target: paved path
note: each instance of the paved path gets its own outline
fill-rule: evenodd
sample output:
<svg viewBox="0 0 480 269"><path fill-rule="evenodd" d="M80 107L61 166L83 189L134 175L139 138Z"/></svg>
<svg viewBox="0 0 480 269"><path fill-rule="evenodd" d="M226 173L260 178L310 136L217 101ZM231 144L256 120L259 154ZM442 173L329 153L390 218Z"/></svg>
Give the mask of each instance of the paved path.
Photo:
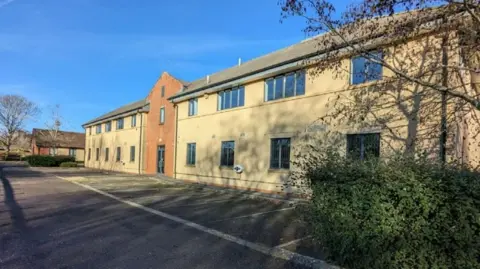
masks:
<svg viewBox="0 0 480 269"><path fill-rule="evenodd" d="M0 205L0 268L299 268L308 268L310 264L320 268L330 268L326 264L317 259L295 253L301 251L308 235L295 214L295 210L284 204L261 200L247 199L237 194L222 194L209 190L160 185L155 181L140 177L80 172L62 172L67 170L50 171L46 173L22 167L4 168L2 177L3 191L0 197L5 202ZM307 246L304 253L319 258L318 252L313 253Z"/></svg>

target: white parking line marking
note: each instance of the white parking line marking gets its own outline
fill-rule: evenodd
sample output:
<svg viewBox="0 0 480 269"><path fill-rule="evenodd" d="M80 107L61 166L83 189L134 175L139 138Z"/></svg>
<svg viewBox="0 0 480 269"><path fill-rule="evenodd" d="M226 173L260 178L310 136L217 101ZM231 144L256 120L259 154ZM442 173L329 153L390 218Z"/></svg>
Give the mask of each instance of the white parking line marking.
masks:
<svg viewBox="0 0 480 269"><path fill-rule="evenodd" d="M295 208L293 207L289 207L287 208L283 208L281 209L268 211L262 212L246 215L241 216L237 217L228 218L216 220L208 223L213 223L225 221L239 219L243 218L247 218L254 217L266 214L276 212L290 210Z"/></svg>
<svg viewBox="0 0 480 269"><path fill-rule="evenodd" d="M331 265L322 260L316 259L312 257L303 255L280 248L276 247L270 247L260 244L251 242L219 231L214 229L208 228L199 224L150 208L130 201L125 200L113 195L84 184L69 180L68 178L58 177L59 178L95 192L135 208L141 209L152 214L177 222L192 228L218 237L267 255L289 261L312 268L321 269L340 269L340 267Z"/></svg>
<svg viewBox="0 0 480 269"><path fill-rule="evenodd" d="M311 238L311 236L308 236L298 239L287 242L276 246L278 248L282 248L292 244L294 244L304 240L307 239Z"/></svg>
<svg viewBox="0 0 480 269"><path fill-rule="evenodd" d="M221 200L213 200L208 202L200 203L185 204L177 205L172 205L162 206L159 208L164 208L181 207L199 206L205 205L221 203L223 203L226 201L232 200L230 199L223 199ZM184 202L184 200L178 200L180 201L175 201L178 202ZM175 203L174 201L173 203Z"/></svg>

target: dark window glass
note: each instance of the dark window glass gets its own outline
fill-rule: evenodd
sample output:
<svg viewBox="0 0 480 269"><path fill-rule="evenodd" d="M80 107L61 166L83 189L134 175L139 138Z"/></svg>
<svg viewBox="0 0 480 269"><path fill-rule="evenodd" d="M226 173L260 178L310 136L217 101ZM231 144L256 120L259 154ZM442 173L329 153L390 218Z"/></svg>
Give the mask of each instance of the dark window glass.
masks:
<svg viewBox="0 0 480 269"><path fill-rule="evenodd" d="M271 140L271 145L270 168L273 169L289 169L290 167L290 138L277 138Z"/></svg>
<svg viewBox="0 0 480 269"><path fill-rule="evenodd" d="M188 115L190 116L197 115L198 111L198 99L196 98L189 100L189 106Z"/></svg>
<svg viewBox="0 0 480 269"><path fill-rule="evenodd" d="M351 83L354 85L364 83L370 81L380 80L382 77L382 65L374 62L374 61L369 60L362 56L359 56L352 58L351 66L352 70L352 76ZM382 59L383 55L382 52L370 52L374 58Z"/></svg>
<svg viewBox="0 0 480 269"><path fill-rule="evenodd" d="M295 74L293 73L286 75L285 82L285 97L291 97L295 95Z"/></svg>
<svg viewBox="0 0 480 269"><path fill-rule="evenodd" d="M124 127L124 120L122 117L121 119L117 119L117 130L123 129Z"/></svg>
<svg viewBox="0 0 480 269"><path fill-rule="evenodd" d="M161 97L164 97L165 95L165 86L162 86L161 89Z"/></svg>
<svg viewBox="0 0 480 269"><path fill-rule="evenodd" d="M195 165L196 161L196 143L191 143L187 144L187 165Z"/></svg>
<svg viewBox="0 0 480 269"><path fill-rule="evenodd" d="M283 83L284 79L284 76L279 77L275 78L275 93L274 99L280 99L284 97L283 94L284 87Z"/></svg>
<svg viewBox="0 0 480 269"><path fill-rule="evenodd" d="M101 133L101 124L97 124L99 125L96 125L96 132L97 134Z"/></svg>
<svg viewBox="0 0 480 269"><path fill-rule="evenodd" d="M370 158L379 157L380 155L380 133L370 133L368 134L351 134L347 135L347 153L349 157L362 160Z"/></svg>
<svg viewBox="0 0 480 269"><path fill-rule="evenodd" d="M88 154L87 159L90 160L91 160L91 148L88 149Z"/></svg>
<svg viewBox="0 0 480 269"><path fill-rule="evenodd" d="M272 79L267 79L265 85L267 89L266 92L267 92L267 96L266 101L273 100L274 100L274 80Z"/></svg>
<svg viewBox="0 0 480 269"><path fill-rule="evenodd" d="M111 130L111 121L110 121L106 123L105 124L105 130L106 132L110 132Z"/></svg>
<svg viewBox="0 0 480 269"><path fill-rule="evenodd" d="M160 110L160 124L164 124L165 122L165 109L163 106Z"/></svg>
<svg viewBox="0 0 480 269"><path fill-rule="evenodd" d="M296 72L296 91L295 95L297 96L306 94L305 93L305 71L303 70L301 70Z"/></svg>
<svg viewBox="0 0 480 269"><path fill-rule="evenodd" d="M238 106L241 107L239 106L244 106L245 90L243 86L242 86L240 87L239 88L239 99Z"/></svg>
<svg viewBox="0 0 480 269"><path fill-rule="evenodd" d="M238 89L235 89L231 91L231 108L237 107L238 105Z"/></svg>
<svg viewBox="0 0 480 269"><path fill-rule="evenodd" d="M121 148L119 147L117 147L116 154L116 160L118 163L121 159Z"/></svg>
<svg viewBox="0 0 480 269"><path fill-rule="evenodd" d="M100 153L99 150L100 152L99 148L96 148L96 161L100 160L99 159Z"/></svg>
<svg viewBox="0 0 480 269"><path fill-rule="evenodd" d="M131 146L130 149L130 162L134 162L135 160L135 146Z"/></svg>
<svg viewBox="0 0 480 269"><path fill-rule="evenodd" d="M131 118L131 127L136 127L136 117L137 119L136 115L132 115Z"/></svg>
<svg viewBox="0 0 480 269"><path fill-rule="evenodd" d="M235 142L233 141L224 141L226 142L222 142L221 151L221 166L233 166L234 164L234 160Z"/></svg>
<svg viewBox="0 0 480 269"><path fill-rule="evenodd" d="M76 149L71 148L70 150L69 148L69 156L76 157Z"/></svg>
<svg viewBox="0 0 480 269"><path fill-rule="evenodd" d="M231 91L229 90L227 92L226 90L224 96L224 100L225 106L224 104L224 109L228 109L231 108Z"/></svg>
<svg viewBox="0 0 480 269"><path fill-rule="evenodd" d="M109 161L109 148L105 148L105 161Z"/></svg>

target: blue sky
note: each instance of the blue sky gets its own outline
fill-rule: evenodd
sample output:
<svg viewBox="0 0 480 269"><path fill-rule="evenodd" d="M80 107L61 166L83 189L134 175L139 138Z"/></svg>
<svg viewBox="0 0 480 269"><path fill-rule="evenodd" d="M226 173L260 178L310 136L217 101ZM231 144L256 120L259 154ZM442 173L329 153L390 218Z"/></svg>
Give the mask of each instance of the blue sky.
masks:
<svg viewBox="0 0 480 269"><path fill-rule="evenodd" d="M305 38L303 31L304 23L301 19L289 19L280 24L280 10L276 0L251 0L235 1L213 0L208 1L188 0L167 1L147 0L135 1L123 0L0 0L0 94L21 94L35 102L44 110L42 116L27 124L26 128L44 127L52 106L60 104L65 130L83 131L81 124L93 118L120 106L145 97L160 74L165 71L185 80L193 80L235 65L240 57L245 61L295 43Z"/></svg>

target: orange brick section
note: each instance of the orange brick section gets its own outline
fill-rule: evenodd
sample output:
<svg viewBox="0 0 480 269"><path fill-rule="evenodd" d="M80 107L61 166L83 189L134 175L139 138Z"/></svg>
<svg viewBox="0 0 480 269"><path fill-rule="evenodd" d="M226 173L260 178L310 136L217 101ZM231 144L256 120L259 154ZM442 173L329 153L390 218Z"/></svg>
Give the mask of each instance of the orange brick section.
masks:
<svg viewBox="0 0 480 269"><path fill-rule="evenodd" d="M175 125L175 112L173 104L167 100L169 97L177 93L182 87L182 83L167 73L165 71L155 84L147 98L150 102L150 109L147 116L146 135L145 158L145 172L148 174L157 174L157 148L162 145L165 146L165 175L172 177L174 168L174 147ZM165 124L160 124L160 111L161 107L165 107ZM165 86L165 93L163 97L161 96L162 86Z"/></svg>

